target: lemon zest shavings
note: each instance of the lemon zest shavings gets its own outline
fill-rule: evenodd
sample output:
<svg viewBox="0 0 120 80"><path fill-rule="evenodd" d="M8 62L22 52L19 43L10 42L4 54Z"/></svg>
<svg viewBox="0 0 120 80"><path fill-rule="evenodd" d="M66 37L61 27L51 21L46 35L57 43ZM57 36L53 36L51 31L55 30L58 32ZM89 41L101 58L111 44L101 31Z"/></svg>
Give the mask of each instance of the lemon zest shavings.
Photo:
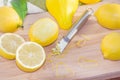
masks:
<svg viewBox="0 0 120 80"><path fill-rule="evenodd" d="M68 65L63 62L60 62L56 63L54 67L55 71L55 73L56 77L60 77L58 78L62 77L60 78L67 77L68 73L69 74L73 76L74 76L74 74L73 70L69 67L68 66ZM59 70L60 68L58 67L62 67L63 65L64 73L66 73L66 75L64 74L65 75L60 75L60 71Z"/></svg>
<svg viewBox="0 0 120 80"><path fill-rule="evenodd" d="M94 59L87 58L82 56L79 56L78 61L78 63L81 67L86 68L90 68L98 66L98 61ZM86 66L86 64L87 64L87 65Z"/></svg>
<svg viewBox="0 0 120 80"><path fill-rule="evenodd" d="M58 44L54 47L56 48L52 48L52 52L54 55L58 55L61 54L60 50L60 46L59 48Z"/></svg>
<svg viewBox="0 0 120 80"><path fill-rule="evenodd" d="M87 44L85 43L91 39L87 36L83 34L81 34L81 37L84 39L81 39L75 42L76 46L80 48L84 46L85 45Z"/></svg>

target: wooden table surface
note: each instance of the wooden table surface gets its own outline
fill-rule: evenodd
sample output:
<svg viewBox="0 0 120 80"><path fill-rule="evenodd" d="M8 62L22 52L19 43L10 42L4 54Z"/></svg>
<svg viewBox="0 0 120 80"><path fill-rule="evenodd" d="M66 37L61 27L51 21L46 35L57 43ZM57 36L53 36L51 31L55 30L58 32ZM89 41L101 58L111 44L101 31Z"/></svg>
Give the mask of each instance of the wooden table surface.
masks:
<svg viewBox="0 0 120 80"><path fill-rule="evenodd" d="M51 45L47 47L45 47L44 46L47 57L45 64L38 70L32 73L27 73L20 70L16 65L15 60L7 60L2 57L0 57L0 80L101 80L113 78L118 77L120 77L120 61L112 61L104 59L101 52L100 47L101 39L107 34L114 31L116 32L120 32L120 30L111 30L104 28L98 24L95 17L93 16L91 16L88 21L85 25L76 35L72 40L68 46L65 50L63 54L56 56L51 55L51 50L55 45L68 31L62 30L60 28L59 36L56 42ZM47 12L43 12L45 13L34 14L28 15L25 20L24 25L24 30L18 30L16 33L24 37L26 41L29 41L28 34L29 29L30 25L34 23L37 20L44 17L49 17L54 20L56 20ZM104 0L101 2L96 4L90 5L84 5L79 7L75 15L74 14L73 22L75 22L75 21L86 8L92 8L95 10L100 6L103 4L108 3L120 3L120 1L118 0ZM80 44L84 46L80 47L75 43L82 39L86 40L85 43Z"/></svg>

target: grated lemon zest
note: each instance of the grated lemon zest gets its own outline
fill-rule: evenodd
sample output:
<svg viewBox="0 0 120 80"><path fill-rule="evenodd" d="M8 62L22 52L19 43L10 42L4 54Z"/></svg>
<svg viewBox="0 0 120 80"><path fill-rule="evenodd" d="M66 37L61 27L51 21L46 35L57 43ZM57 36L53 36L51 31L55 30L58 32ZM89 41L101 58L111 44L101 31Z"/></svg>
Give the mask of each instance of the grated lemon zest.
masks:
<svg viewBox="0 0 120 80"><path fill-rule="evenodd" d="M55 48L52 48L52 52L54 55L58 55L61 54L60 51L60 46L59 48L58 43Z"/></svg>

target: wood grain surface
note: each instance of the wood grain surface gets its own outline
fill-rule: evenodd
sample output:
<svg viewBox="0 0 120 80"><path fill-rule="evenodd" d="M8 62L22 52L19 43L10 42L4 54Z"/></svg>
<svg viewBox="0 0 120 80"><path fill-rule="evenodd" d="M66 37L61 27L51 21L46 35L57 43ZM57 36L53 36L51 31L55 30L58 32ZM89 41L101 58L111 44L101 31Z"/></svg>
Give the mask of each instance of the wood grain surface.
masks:
<svg viewBox="0 0 120 80"><path fill-rule="evenodd" d="M101 52L100 47L101 39L107 34L114 31L115 32L120 32L120 30L111 30L104 28L98 24L94 16L91 16L88 21L84 26L76 35L69 44L68 46L63 53L63 54L57 56L51 55L51 50L56 44L68 31L62 30L60 28L59 36L56 42L47 47L45 47L44 46L47 57L45 64L38 70L32 73L27 73L20 70L16 65L15 60L9 60L5 59L2 57L0 57L0 80L103 80L118 77L120 77L120 61L112 61L104 59ZM29 41L28 33L30 25L31 25L37 20L44 17L49 17L54 20L56 20L47 12L43 12L45 13L36 14L32 14L27 16L24 23L24 29L22 30L18 30L16 33L24 37L26 41ZM108 3L120 3L120 0L103 0L103 1L96 4L88 5L84 5L79 7L75 15L74 14L73 23L77 19L86 8L92 8L95 10L100 6L103 4ZM82 46L77 45L76 42L77 42L81 40L85 40L85 42L81 43Z"/></svg>

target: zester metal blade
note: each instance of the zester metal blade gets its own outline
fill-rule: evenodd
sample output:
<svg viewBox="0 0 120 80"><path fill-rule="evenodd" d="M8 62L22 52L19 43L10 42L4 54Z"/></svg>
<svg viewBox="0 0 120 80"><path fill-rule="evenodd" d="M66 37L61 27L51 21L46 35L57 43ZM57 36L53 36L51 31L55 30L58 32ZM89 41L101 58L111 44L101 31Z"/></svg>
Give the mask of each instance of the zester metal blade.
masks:
<svg viewBox="0 0 120 80"><path fill-rule="evenodd" d="M83 14L76 22L66 36L61 39L58 43L53 51L54 53L55 51L58 55L58 53L62 53L70 41L73 37L79 30L82 26L83 28L83 26L87 21L91 14L92 15L93 14L93 10L90 8L91 9L87 9Z"/></svg>

